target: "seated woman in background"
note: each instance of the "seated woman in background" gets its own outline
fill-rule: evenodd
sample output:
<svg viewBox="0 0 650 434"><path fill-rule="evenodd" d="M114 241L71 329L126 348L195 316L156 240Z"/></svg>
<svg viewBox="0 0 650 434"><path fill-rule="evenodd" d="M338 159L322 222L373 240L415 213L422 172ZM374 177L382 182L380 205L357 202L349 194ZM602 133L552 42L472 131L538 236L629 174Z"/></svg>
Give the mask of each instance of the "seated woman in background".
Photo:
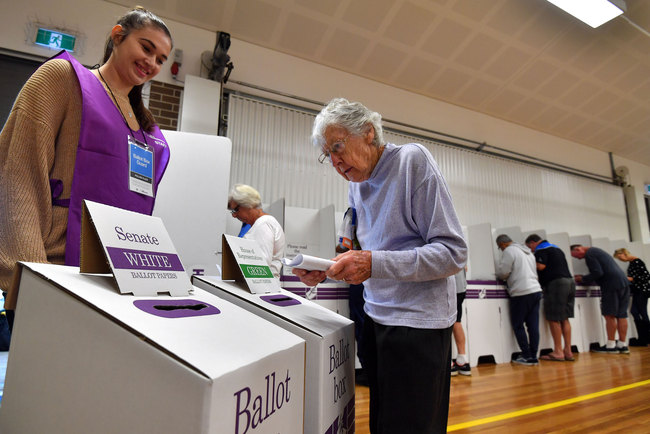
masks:
<svg viewBox="0 0 650 434"><path fill-rule="evenodd" d="M257 241L263 252L266 260L274 276L279 278L282 264L281 260L284 256L286 244L284 232L279 222L272 216L264 212L262 208L261 196L257 190L250 186L242 184L236 184L230 192L228 199L228 208L231 212L233 217L252 226L244 235L243 238Z"/></svg>

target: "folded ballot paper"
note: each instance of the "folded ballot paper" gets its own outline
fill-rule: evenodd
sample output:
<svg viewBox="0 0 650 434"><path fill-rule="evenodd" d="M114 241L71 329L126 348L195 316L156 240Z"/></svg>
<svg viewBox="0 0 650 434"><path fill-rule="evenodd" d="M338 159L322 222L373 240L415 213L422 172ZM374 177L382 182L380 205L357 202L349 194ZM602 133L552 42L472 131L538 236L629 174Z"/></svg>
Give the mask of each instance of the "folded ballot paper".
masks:
<svg viewBox="0 0 650 434"><path fill-rule="evenodd" d="M313 271L313 270L326 271L335 261L316 257L308 255L298 254L293 259L285 258L282 259L282 263L287 266L292 267Z"/></svg>

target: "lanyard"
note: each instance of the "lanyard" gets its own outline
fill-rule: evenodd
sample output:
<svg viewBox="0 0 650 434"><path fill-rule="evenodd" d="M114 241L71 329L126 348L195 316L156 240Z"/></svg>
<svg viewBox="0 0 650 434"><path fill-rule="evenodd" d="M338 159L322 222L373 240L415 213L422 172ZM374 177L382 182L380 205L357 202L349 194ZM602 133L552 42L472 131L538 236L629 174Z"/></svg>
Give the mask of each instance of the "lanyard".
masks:
<svg viewBox="0 0 650 434"><path fill-rule="evenodd" d="M107 82L104 78L99 68L97 70L100 77L106 86L110 93L124 121L126 126L130 131L133 138L135 139L135 132L131 129L125 116L112 90ZM141 129L141 133L144 139L145 149L149 149L149 146L147 142L146 136Z"/></svg>

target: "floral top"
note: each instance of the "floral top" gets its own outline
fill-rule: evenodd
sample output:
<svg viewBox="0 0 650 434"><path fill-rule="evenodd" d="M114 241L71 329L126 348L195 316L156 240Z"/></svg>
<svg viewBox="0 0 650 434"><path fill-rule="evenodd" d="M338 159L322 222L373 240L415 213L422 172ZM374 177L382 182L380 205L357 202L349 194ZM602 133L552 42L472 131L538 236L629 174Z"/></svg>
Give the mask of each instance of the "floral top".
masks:
<svg viewBox="0 0 650 434"><path fill-rule="evenodd" d="M633 281L631 283L631 293L639 293L650 294L650 274L644 263L641 259L638 258L631 261L628 268L627 272L628 276L633 278Z"/></svg>

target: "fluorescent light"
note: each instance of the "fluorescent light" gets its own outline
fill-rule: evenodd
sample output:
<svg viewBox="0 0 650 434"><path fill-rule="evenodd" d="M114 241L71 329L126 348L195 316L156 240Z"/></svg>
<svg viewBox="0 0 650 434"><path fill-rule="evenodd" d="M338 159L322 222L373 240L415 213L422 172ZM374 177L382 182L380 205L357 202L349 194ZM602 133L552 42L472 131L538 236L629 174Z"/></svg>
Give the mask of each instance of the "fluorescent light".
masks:
<svg viewBox="0 0 650 434"><path fill-rule="evenodd" d="M616 1L623 4L619 7L607 0L546 0L594 28L599 26L624 13L625 3L620 1Z"/></svg>

